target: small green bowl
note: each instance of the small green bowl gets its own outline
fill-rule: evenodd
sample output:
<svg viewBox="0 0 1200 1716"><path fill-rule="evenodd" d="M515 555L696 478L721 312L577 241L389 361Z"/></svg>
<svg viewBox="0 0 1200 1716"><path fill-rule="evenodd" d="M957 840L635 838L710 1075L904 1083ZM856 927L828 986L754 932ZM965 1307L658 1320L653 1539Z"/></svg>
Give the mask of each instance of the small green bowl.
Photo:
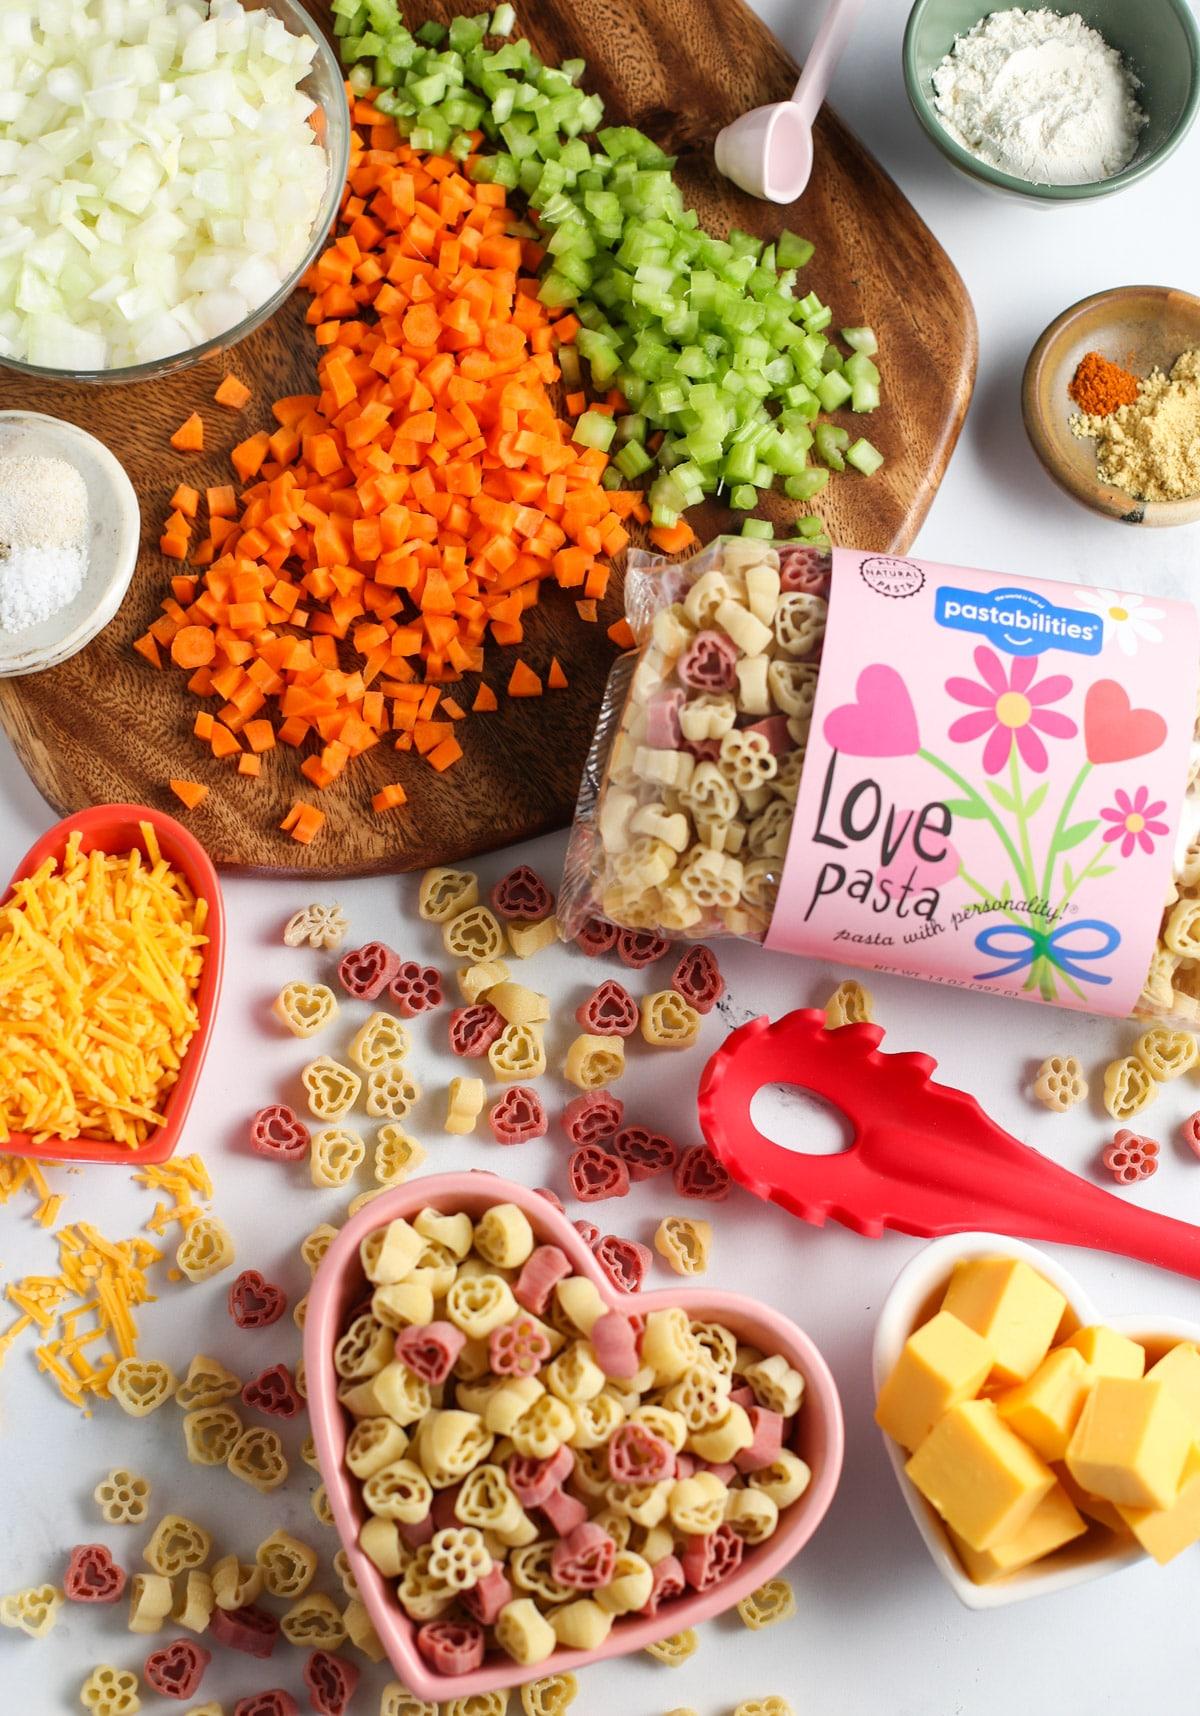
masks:
<svg viewBox="0 0 1200 1716"><path fill-rule="evenodd" d="M956 143L945 129L933 103L932 75L957 38L998 8L978 6L977 0L917 0L910 13L903 44L903 71L908 97L921 125L952 165L981 185L1040 204L1082 201L1122 190L1158 167L1182 142L1200 104L1200 31L1187 0L1072 0L1071 8L1118 50L1142 86L1137 94L1147 118L1134 159L1122 171L1103 181L1073 185L1037 185L995 169Z"/></svg>

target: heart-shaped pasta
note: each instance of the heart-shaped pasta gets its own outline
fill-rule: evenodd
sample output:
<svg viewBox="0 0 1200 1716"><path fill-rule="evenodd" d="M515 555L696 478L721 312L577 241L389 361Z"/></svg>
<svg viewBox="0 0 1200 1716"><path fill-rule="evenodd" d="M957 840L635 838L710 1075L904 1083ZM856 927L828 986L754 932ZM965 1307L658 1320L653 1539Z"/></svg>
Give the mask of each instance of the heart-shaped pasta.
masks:
<svg viewBox="0 0 1200 1716"><path fill-rule="evenodd" d="M243 1421L237 1411L227 1404L197 1409L186 1414L183 1425L188 1462L199 1465L213 1466L226 1464L244 1429Z"/></svg>
<svg viewBox="0 0 1200 1716"><path fill-rule="evenodd" d="M404 1060L410 1051L411 1040L404 1024L392 1014L380 1011L372 1013L351 1041L347 1052L352 1062L363 1071L368 1073Z"/></svg>
<svg viewBox="0 0 1200 1716"><path fill-rule="evenodd" d="M650 1046L670 1048L686 1048L697 1040L702 1017L675 990L665 990L648 995L643 999L641 1011L641 1035Z"/></svg>
<svg viewBox="0 0 1200 1716"><path fill-rule="evenodd" d="M206 1213L193 1220L176 1252L176 1263L191 1282L199 1282L208 1280L231 1265L236 1257L233 1242L226 1228L215 1216Z"/></svg>
<svg viewBox="0 0 1200 1716"><path fill-rule="evenodd" d="M109 1393L125 1413L133 1417L144 1417L158 1409L175 1391L176 1379L169 1367L160 1361L130 1357L119 1361L109 1379Z"/></svg>
<svg viewBox="0 0 1200 1716"><path fill-rule="evenodd" d="M293 981L288 983L275 999L272 1010L294 1037L310 1038L332 1021L338 1011L338 1003L333 991L327 985Z"/></svg>
<svg viewBox="0 0 1200 1716"><path fill-rule="evenodd" d="M218 1361L203 1354L196 1354L190 1362L186 1376L175 1391L175 1401L185 1413L200 1408L216 1406L241 1393L242 1381Z"/></svg>
<svg viewBox="0 0 1200 1716"><path fill-rule="evenodd" d="M425 920L443 924L467 911L479 902L478 879L474 873L443 867L428 870L423 875L419 889L418 904L419 915Z"/></svg>
<svg viewBox="0 0 1200 1716"><path fill-rule="evenodd" d="M328 1056L321 1056L303 1068L300 1079L306 1092L310 1112L319 1119L330 1121L340 1120L347 1114L357 1101L363 1082L357 1073Z"/></svg>
<svg viewBox="0 0 1200 1716"><path fill-rule="evenodd" d="M288 1466L282 1442L277 1432L271 1429L255 1426L244 1431L236 1441L227 1458L227 1469L234 1475L262 1492L274 1490L287 1479Z"/></svg>
<svg viewBox="0 0 1200 1716"><path fill-rule="evenodd" d="M488 1059L496 1078L505 1083L527 1081L538 1076L546 1070L546 1059L541 1026L535 1024L507 1025L488 1050Z"/></svg>
<svg viewBox="0 0 1200 1716"><path fill-rule="evenodd" d="M310 1150L310 1178L313 1186L329 1188L346 1186L365 1159L367 1146L357 1133L343 1127L326 1127L312 1134Z"/></svg>
<svg viewBox="0 0 1200 1716"><path fill-rule="evenodd" d="M447 952L458 958L465 958L477 963L492 961L503 953L507 944L504 931L496 916L486 907L475 904L444 923L443 940Z"/></svg>
<svg viewBox="0 0 1200 1716"><path fill-rule="evenodd" d="M264 1588L273 1596L286 1599L294 1599L304 1594L311 1583L318 1565L318 1555L310 1546L283 1530L277 1530L257 1547L255 1559L262 1571Z"/></svg>
<svg viewBox="0 0 1200 1716"><path fill-rule="evenodd" d="M212 1550L212 1539L209 1533L189 1519L173 1514L165 1516L158 1524L144 1550L144 1558L153 1571L170 1578L194 1568L203 1567Z"/></svg>

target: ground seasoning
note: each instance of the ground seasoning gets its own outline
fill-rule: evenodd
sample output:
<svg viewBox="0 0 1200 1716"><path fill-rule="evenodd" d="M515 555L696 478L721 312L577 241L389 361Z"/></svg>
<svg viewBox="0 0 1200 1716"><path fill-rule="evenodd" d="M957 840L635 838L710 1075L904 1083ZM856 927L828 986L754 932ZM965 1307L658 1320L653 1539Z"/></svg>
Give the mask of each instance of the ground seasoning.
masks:
<svg viewBox="0 0 1200 1716"><path fill-rule="evenodd" d="M1085 416L1107 416L1122 405L1131 404L1137 397L1139 384L1137 377L1094 350L1086 354L1080 362L1068 388L1069 395Z"/></svg>
<svg viewBox="0 0 1200 1716"><path fill-rule="evenodd" d="M1096 439L1097 470L1102 479L1138 499L1153 501L1181 500L1200 495L1200 348L1193 348L1176 359L1169 376L1157 368L1138 384L1136 399L1107 413L1076 414L1070 421L1073 434Z"/></svg>

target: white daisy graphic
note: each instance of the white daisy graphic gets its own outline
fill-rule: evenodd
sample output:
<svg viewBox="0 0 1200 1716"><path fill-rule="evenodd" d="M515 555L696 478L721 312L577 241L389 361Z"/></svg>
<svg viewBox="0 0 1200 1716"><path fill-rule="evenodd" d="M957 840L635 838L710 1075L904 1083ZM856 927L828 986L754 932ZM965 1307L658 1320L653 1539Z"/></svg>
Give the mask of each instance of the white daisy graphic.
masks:
<svg viewBox="0 0 1200 1716"><path fill-rule="evenodd" d="M1102 619L1106 636L1113 636L1124 654L1131 656L1136 654L1141 643L1161 643L1163 634L1156 623L1164 618L1164 611L1148 604L1141 595L1099 589L1077 590L1073 594L1082 605Z"/></svg>

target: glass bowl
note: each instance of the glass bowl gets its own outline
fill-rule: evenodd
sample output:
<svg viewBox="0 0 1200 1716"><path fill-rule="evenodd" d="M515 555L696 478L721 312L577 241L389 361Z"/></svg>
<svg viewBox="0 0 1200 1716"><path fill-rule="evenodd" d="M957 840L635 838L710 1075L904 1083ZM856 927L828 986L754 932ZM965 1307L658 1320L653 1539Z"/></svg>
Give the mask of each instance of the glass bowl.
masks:
<svg viewBox="0 0 1200 1716"><path fill-rule="evenodd" d="M193 347L140 364L94 370L68 370L30 364L0 353L0 369L36 379L91 383L146 382L191 366L213 353L231 348L267 321L289 297L324 246L340 204L349 161L350 117L338 56L320 26L296 0L241 0L244 11L270 11L292 34L309 37L316 45L316 54L300 87L316 104L312 122L322 140L327 164L327 183L308 246L302 260L278 289L239 323Z"/></svg>

